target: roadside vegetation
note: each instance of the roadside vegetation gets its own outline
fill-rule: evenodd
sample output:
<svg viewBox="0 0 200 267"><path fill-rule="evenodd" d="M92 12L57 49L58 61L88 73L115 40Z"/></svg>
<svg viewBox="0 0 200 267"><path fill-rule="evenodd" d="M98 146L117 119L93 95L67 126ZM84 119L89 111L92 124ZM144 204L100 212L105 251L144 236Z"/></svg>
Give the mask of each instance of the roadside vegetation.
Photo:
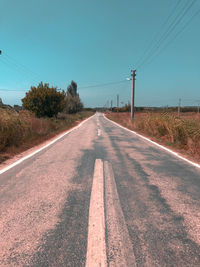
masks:
<svg viewBox="0 0 200 267"><path fill-rule="evenodd" d="M94 110L84 109L83 105L77 92L77 85L73 80L68 87L66 93L63 91L58 91L56 87L51 87L47 84L40 83L37 87L31 87L30 91L27 92L25 97L22 100L23 106L18 110L6 105L0 105L0 162L1 162L17 154L54 136L59 133L68 129L78 124L82 120L94 114Z"/></svg>
<svg viewBox="0 0 200 267"><path fill-rule="evenodd" d="M32 86L30 90L26 94L26 95L22 100L23 108L32 112L38 117L52 117L57 116L58 112L63 112L67 114L71 114L79 112L83 109L83 105L80 99L79 95L77 91L77 85L73 80L67 88L66 94L64 90L60 91L55 87L50 87L48 83L43 84L42 82L36 87Z"/></svg>
<svg viewBox="0 0 200 267"><path fill-rule="evenodd" d="M126 127L144 135L151 138L151 139L171 148L171 149L180 151L189 157L189 158L200 162L200 115L196 113L191 112L189 113L185 113L178 118L177 113L173 112L136 112L134 122L131 121L129 112L110 112L106 114L108 118Z"/></svg>
<svg viewBox="0 0 200 267"><path fill-rule="evenodd" d="M60 113L57 118L39 118L34 115L36 114L29 112L31 111L24 110L17 112L13 110L4 109L0 109L0 162L1 162L17 154L54 136L59 133L68 129L78 124L82 120L94 114L94 112L85 110L74 114L68 114Z"/></svg>

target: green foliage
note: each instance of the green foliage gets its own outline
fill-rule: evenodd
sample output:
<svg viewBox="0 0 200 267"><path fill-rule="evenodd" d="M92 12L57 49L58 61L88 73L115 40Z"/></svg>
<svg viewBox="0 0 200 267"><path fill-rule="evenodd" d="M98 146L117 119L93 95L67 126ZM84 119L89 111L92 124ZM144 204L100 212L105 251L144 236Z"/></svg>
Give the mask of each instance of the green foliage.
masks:
<svg viewBox="0 0 200 267"><path fill-rule="evenodd" d="M83 105L81 101L78 93L77 92L77 85L73 80L69 86L68 85L67 91L67 95L65 99L65 108L64 110L65 112L70 114L78 112L82 110L83 109Z"/></svg>
<svg viewBox="0 0 200 267"><path fill-rule="evenodd" d="M42 82L36 87L32 86L29 92L27 92L25 97L22 99L23 107L28 110L32 111L37 117L43 117L48 116L46 117L51 117L55 116L64 109L64 105L65 93L64 91L60 92L58 92L56 87L49 87L49 84L43 84Z"/></svg>

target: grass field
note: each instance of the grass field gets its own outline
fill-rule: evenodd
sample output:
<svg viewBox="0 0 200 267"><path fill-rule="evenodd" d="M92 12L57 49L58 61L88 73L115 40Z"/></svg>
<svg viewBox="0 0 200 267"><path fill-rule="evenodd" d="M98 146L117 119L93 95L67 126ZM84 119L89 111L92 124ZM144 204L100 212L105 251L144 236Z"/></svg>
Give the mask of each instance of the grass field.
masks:
<svg viewBox="0 0 200 267"><path fill-rule="evenodd" d="M0 162L1 162L25 150L46 140L54 136L60 132L64 131L76 125L80 121L94 114L94 112L89 111L85 111L74 114L61 114L56 118L37 118L31 113L27 111L20 111L19 113L15 111L6 109L0 109Z"/></svg>
<svg viewBox="0 0 200 267"><path fill-rule="evenodd" d="M167 146L174 150L182 153L191 159L199 163L200 161L200 115L196 113L184 113L178 118L177 113L169 112L162 113L156 112L136 112L134 122L130 118L130 113L112 113L108 113L107 117L112 120L119 123L124 126L135 131L140 133L163 145Z"/></svg>

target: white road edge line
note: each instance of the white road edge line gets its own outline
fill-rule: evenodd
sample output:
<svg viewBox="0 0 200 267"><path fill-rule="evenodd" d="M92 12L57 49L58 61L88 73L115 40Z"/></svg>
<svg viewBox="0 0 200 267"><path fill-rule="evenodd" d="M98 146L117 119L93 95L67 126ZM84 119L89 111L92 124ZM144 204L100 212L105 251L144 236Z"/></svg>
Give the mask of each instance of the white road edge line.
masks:
<svg viewBox="0 0 200 267"><path fill-rule="evenodd" d="M107 265L106 247L105 236L105 223L104 200L104 180L103 167L103 163L101 159L96 159L95 164L93 180L91 195L90 202L89 214L88 233L87 253L86 262L86 267L93 267L97 266L106 267Z"/></svg>
<svg viewBox="0 0 200 267"><path fill-rule="evenodd" d="M109 119L103 114L104 118L116 125L132 133L133 133L143 139L151 143L168 152L180 159L200 169L200 164L193 162L189 160L175 152L171 150L166 147L159 144L146 137L142 136L144 135L138 134L138 133L127 128Z"/></svg>
<svg viewBox="0 0 200 267"><path fill-rule="evenodd" d="M62 138L66 135L67 135L73 131L78 129L80 127L87 121L96 115L95 113L94 115L88 118L83 121L78 125L67 131L58 137L54 139L54 140L33 152L11 164L4 168L0 169L0 174L2 174L12 168L21 163L27 159L33 156L44 149L50 146Z"/></svg>

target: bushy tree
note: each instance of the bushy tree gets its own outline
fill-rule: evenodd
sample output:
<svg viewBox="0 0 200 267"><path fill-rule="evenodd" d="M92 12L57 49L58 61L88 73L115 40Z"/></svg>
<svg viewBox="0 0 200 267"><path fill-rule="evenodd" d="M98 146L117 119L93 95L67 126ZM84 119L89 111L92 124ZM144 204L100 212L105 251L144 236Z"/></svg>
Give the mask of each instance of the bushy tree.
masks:
<svg viewBox="0 0 200 267"><path fill-rule="evenodd" d="M67 88L67 92L65 100L65 109L64 109L66 113L75 113L81 111L83 109L83 105L81 101L78 93L77 92L77 85L73 80L70 85Z"/></svg>
<svg viewBox="0 0 200 267"><path fill-rule="evenodd" d="M26 94L26 96L22 99L23 107L28 110L34 112L37 117L45 117L43 116L51 117L56 116L59 112L63 111L65 104L65 93L64 91L60 92L58 92L56 87L49 87L49 84L45 83L44 85L42 82L36 87L32 86L30 90Z"/></svg>

